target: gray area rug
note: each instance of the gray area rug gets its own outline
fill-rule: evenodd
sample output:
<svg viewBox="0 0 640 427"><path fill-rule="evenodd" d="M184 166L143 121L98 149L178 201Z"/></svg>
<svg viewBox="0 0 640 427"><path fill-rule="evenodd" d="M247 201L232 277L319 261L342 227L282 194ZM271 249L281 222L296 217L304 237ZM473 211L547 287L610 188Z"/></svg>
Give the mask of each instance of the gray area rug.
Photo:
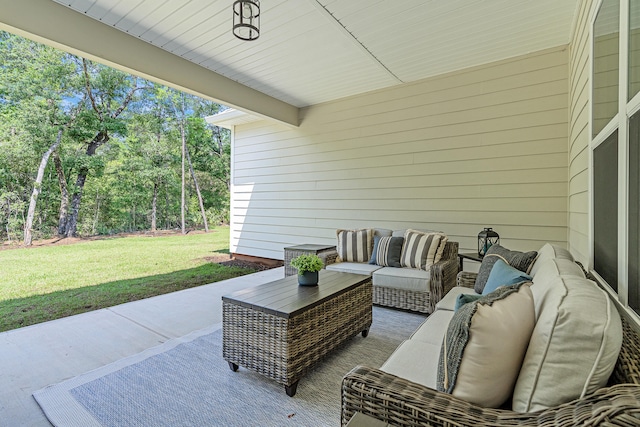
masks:
<svg viewBox="0 0 640 427"><path fill-rule="evenodd" d="M358 335L317 365L316 369L301 379L295 396L291 398L285 394L284 387L265 377L241 367L237 372L232 372L222 357L222 326L217 325L165 343L141 353L36 392L34 397L54 426L106 427L111 426L173 426L340 426L340 390L342 377L356 365L380 366L403 340L409 337L424 319L421 315L374 307L373 325L367 338Z"/></svg>

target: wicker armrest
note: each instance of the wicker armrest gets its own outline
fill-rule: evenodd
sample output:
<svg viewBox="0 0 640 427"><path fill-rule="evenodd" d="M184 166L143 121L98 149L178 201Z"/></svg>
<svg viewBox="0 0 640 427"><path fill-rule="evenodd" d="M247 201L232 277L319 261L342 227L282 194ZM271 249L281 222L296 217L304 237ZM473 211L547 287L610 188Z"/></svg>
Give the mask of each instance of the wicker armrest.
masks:
<svg viewBox="0 0 640 427"><path fill-rule="evenodd" d="M458 242L447 242L446 251L441 260L430 267L430 277L429 290L430 294L429 301L430 308L429 313L435 311L435 306L456 284L456 275L458 271L459 262L457 257L458 247Z"/></svg>
<svg viewBox="0 0 640 427"><path fill-rule="evenodd" d="M326 252L325 256L323 257L324 265L325 267L332 264L336 263L337 257L337 250L334 249L334 250Z"/></svg>
<svg viewBox="0 0 640 427"><path fill-rule="evenodd" d="M640 385L623 384L601 389L595 393L584 398L553 408L531 413L521 413L505 410L482 408L454 397L373 368L358 366L344 377L342 383L342 405L341 414L342 426L346 425L355 412L360 412L395 426L540 426L573 426L594 425L627 426L640 425Z"/></svg>
<svg viewBox="0 0 640 427"><path fill-rule="evenodd" d="M475 273L464 271L462 271L457 274L457 286L461 286L469 288L474 288L475 283L477 275L477 273Z"/></svg>

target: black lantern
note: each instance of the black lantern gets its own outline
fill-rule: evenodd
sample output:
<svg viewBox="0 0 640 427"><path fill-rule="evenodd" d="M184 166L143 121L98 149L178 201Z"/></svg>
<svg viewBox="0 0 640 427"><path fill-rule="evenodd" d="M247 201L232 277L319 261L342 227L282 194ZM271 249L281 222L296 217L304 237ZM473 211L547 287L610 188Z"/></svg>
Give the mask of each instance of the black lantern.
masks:
<svg viewBox="0 0 640 427"><path fill-rule="evenodd" d="M260 31L260 9L259 0L238 0L233 3L233 34L238 38L242 40L249 41L255 40L259 37Z"/></svg>
<svg viewBox="0 0 640 427"><path fill-rule="evenodd" d="M499 244L500 240L498 233L492 230L492 228L483 228L485 229L478 234L478 253L480 256L484 256L492 245Z"/></svg>

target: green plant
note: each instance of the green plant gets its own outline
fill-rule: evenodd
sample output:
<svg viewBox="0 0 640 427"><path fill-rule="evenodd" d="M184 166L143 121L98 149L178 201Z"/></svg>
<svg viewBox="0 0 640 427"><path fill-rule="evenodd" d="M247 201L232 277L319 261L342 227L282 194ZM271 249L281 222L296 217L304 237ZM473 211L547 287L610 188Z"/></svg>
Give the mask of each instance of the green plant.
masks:
<svg viewBox="0 0 640 427"><path fill-rule="evenodd" d="M318 272L323 268L324 264L321 258L314 254L303 254L291 260L290 265L298 270L298 274L302 275L306 272Z"/></svg>

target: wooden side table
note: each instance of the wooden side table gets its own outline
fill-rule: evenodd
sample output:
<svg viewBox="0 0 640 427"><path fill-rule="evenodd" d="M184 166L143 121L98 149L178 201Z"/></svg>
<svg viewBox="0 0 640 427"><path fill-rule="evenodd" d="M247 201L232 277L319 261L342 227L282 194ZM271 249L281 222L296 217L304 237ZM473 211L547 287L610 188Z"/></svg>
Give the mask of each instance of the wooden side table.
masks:
<svg viewBox="0 0 640 427"><path fill-rule="evenodd" d="M297 274L297 270L290 265L291 260L296 257L303 254L316 254L326 263L326 256L336 251L336 245L303 244L284 248L284 257L285 277L292 275Z"/></svg>
<svg viewBox="0 0 640 427"><path fill-rule="evenodd" d="M482 262L484 256L479 255L476 251L471 253L458 253L459 261L459 272L464 270L463 269L463 265L464 259L467 259L479 262Z"/></svg>

